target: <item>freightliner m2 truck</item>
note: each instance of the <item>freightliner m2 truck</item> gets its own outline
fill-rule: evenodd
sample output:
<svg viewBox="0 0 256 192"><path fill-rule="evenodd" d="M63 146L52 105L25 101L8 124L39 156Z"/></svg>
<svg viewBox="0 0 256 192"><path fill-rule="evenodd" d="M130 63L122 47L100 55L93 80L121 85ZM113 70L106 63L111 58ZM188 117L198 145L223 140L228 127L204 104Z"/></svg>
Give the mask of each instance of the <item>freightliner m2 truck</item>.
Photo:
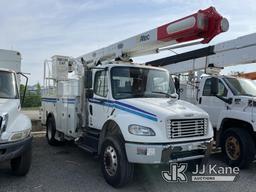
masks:
<svg viewBox="0 0 256 192"><path fill-rule="evenodd" d="M99 156L103 175L107 183L115 187L120 187L127 183L132 177L135 163L146 164L157 164L182 161L199 162L206 156L210 149L213 133L212 127L207 113L194 105L178 99L172 79L167 70L134 63L131 58L159 52L162 47L183 43L182 46L190 46L189 41L201 39L199 43L207 43L215 36L228 29L228 21L216 12L215 8L211 7L205 10L201 10L194 14L151 30L76 58L54 55L52 59L45 61L44 83L46 88L42 101L42 124L46 125L46 137L50 145L58 145L67 140L74 140L79 147Z"/></svg>
<svg viewBox="0 0 256 192"><path fill-rule="evenodd" d="M0 52L0 163L9 160L13 173L18 176L22 176L27 174L29 170L31 162L31 152L32 136L30 135L31 131L31 123L30 119L21 112L21 101L19 91L20 80L20 76L26 76L21 73L21 57L20 53L16 51L6 50L1 49Z"/></svg>

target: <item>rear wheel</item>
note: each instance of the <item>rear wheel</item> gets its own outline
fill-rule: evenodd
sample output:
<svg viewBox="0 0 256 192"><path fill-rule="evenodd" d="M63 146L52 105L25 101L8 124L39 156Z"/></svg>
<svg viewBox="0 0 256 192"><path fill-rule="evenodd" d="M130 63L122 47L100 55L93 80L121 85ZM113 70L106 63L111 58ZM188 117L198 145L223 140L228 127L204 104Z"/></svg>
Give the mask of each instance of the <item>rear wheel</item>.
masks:
<svg viewBox="0 0 256 192"><path fill-rule="evenodd" d="M255 153L255 144L251 136L248 132L249 131L239 128L230 128L224 133L222 145L222 150L225 156L225 159L228 165L233 166L237 166L241 168L245 168L249 166L249 164L253 161Z"/></svg>
<svg viewBox="0 0 256 192"><path fill-rule="evenodd" d="M47 121L46 128L46 136L48 143L49 144L53 146L57 146L63 144L63 141L59 141L55 139L56 131L56 126L55 121L53 117L49 117Z"/></svg>
<svg viewBox="0 0 256 192"><path fill-rule="evenodd" d="M17 176L25 176L28 172L30 168L31 164L32 154L32 147L30 146L22 155L16 158L11 160L11 166L13 174Z"/></svg>
<svg viewBox="0 0 256 192"><path fill-rule="evenodd" d="M128 162L125 151L124 144L118 136L108 136L104 141L102 145L100 158L101 164L101 169L104 177L107 183L114 187L121 187L128 183L133 177L134 165Z"/></svg>

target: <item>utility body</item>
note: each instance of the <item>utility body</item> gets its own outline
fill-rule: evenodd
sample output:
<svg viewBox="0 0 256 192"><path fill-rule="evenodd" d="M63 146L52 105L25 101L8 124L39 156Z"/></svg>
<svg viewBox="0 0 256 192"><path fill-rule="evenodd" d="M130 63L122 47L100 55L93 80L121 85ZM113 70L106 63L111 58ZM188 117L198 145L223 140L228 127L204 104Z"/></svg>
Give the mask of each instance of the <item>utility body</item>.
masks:
<svg viewBox="0 0 256 192"><path fill-rule="evenodd" d="M255 63L256 59L255 53L256 49L256 34L254 33L212 46L192 51L146 63L148 65L161 66L167 69L172 74L176 74L176 83L177 87L180 91L180 98L195 104L204 110L209 114L214 130L217 147L221 147L227 163L232 166L238 166L242 168L247 167L255 158L256 134L256 113L255 109L256 97L256 84L252 80L239 77L219 74L224 67L246 64ZM253 78L253 72L246 76Z"/></svg>
<svg viewBox="0 0 256 192"><path fill-rule="evenodd" d="M58 145L67 140L74 140L78 146L99 156L104 177L109 184L115 187L121 187L131 179L133 174L134 163L149 164L157 164L183 161L200 162L209 152L213 135L212 127L207 113L194 105L184 101L178 100L173 81L166 69L133 63L131 58L137 56L159 52L162 47L200 39L200 43L206 43L218 34L227 30L228 26L227 20L218 14L215 9L211 7L179 20L172 22L136 36L76 58L54 55L52 59L45 62L45 76L44 80L46 89L42 101L42 124L46 125L48 142L52 145Z"/></svg>
<svg viewBox="0 0 256 192"><path fill-rule="evenodd" d="M11 167L15 175L21 176L26 175L29 170L31 162L31 152L32 136L30 135L31 129L31 123L30 119L21 112L21 106L19 90L20 81L21 69L21 57L20 53L16 51L6 50L1 49L0 52L0 162L10 160Z"/></svg>

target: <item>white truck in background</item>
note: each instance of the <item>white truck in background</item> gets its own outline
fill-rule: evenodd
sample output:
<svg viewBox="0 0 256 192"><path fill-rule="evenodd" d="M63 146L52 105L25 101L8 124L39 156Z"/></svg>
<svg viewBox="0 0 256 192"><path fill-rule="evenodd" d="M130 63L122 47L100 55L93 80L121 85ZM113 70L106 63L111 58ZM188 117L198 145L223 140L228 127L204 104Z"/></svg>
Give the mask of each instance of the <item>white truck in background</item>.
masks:
<svg viewBox="0 0 256 192"><path fill-rule="evenodd" d="M220 43L216 45L157 60L146 63L148 65L161 66L167 69L172 74L176 74L176 86L180 91L180 98L195 104L204 110L209 114L214 130L214 136L217 147L221 147L228 165L233 166L238 166L245 169L255 159L256 149L256 84L251 80L239 77L224 75L219 74L222 68L236 65L256 63L256 33L247 35L243 36L236 39Z"/></svg>
<svg viewBox="0 0 256 192"><path fill-rule="evenodd" d="M20 79L20 75L25 76L25 75L21 73L21 57L20 53L16 51L6 50L0 49L0 163L7 160L10 160L10 163L13 173L18 176L22 176L27 174L29 170L31 162L32 138L30 134L31 130L31 123L30 119L21 112L21 104L19 91Z"/></svg>
<svg viewBox="0 0 256 192"><path fill-rule="evenodd" d="M51 60L46 60L44 66L44 85L46 89L42 99L41 120L43 125L46 125L46 137L50 145L58 145L67 140L74 140L79 147L100 157L101 169L106 182L115 187L120 187L126 184L133 177L134 163L149 164L156 164L185 161L199 162L210 152L213 133L208 114L196 106L184 101L178 100L173 82L167 70L133 63L131 58L137 56L156 53L163 47L193 40L202 39L199 43L207 43L215 36L228 29L228 21L218 14L212 7L176 21L167 24L101 49L75 58L54 55Z"/></svg>

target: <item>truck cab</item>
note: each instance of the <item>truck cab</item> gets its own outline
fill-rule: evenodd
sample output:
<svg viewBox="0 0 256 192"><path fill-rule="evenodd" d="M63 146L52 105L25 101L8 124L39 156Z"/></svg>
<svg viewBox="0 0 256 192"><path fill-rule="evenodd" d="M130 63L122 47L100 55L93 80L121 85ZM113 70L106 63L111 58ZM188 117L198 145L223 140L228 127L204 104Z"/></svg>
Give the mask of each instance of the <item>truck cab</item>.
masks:
<svg viewBox="0 0 256 192"><path fill-rule="evenodd" d="M212 76L208 76L206 75L201 78L197 95L197 102L198 106L206 111L209 115L214 128L217 145L222 147L222 151L224 152L227 163L234 166L247 167L253 159L254 161L256 140L256 126L255 122L256 118L255 107L256 85L253 81L248 79L224 75Z"/></svg>
<svg viewBox="0 0 256 192"><path fill-rule="evenodd" d="M31 152L32 136L30 135L31 129L31 123L30 119L21 112L21 106L19 90L19 78L21 59L20 53L15 51L4 50L0 50L0 162L9 160L12 170L15 175L22 176L27 174L29 170L31 162Z"/></svg>
<svg viewBox="0 0 256 192"><path fill-rule="evenodd" d="M101 66L100 69L93 69L93 96L89 100L89 126L101 130L109 119L115 121L120 127L122 135L125 135L126 142L130 142L130 146L132 142L138 142L138 134L142 143L161 143L170 142L172 137L177 142L192 141L199 137L207 140L211 138L211 131L207 132L199 129L197 133L192 130L197 120L191 122L191 132L183 133L179 130L167 130L171 119L192 119L201 119L203 124L206 123L208 126L208 115L199 108L184 101L178 100L173 82L166 70L159 68L133 64L110 64L112 65ZM160 159L157 160L160 164ZM96 114L103 114L99 116Z"/></svg>

